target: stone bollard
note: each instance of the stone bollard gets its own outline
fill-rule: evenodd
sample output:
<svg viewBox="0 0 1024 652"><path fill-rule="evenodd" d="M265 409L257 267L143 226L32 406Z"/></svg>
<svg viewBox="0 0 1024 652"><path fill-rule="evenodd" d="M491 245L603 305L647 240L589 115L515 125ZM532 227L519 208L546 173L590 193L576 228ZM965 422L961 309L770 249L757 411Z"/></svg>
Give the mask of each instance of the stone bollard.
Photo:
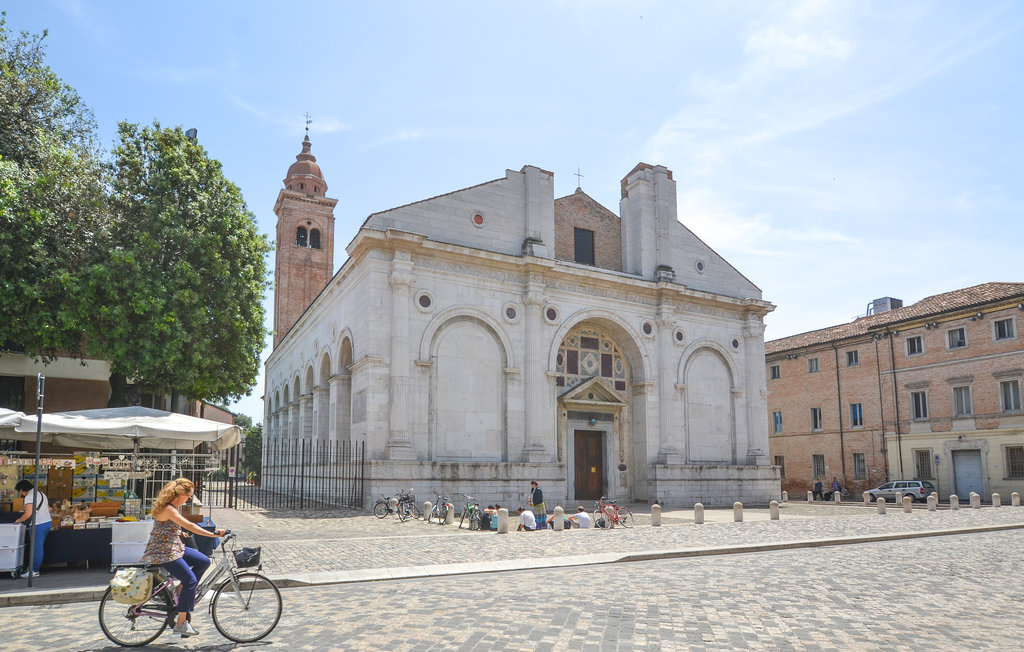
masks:
<svg viewBox="0 0 1024 652"><path fill-rule="evenodd" d="M897 491L895 497L895 503L896 505L900 505L902 504L902 500L904 496L904 492L901 491Z"/></svg>
<svg viewBox="0 0 1024 652"><path fill-rule="evenodd" d="M552 524L555 531L564 531L564 509L560 506L555 506L553 514L553 519Z"/></svg>
<svg viewBox="0 0 1024 652"><path fill-rule="evenodd" d="M949 498L950 508L953 511L959 510L959 499L957 494L951 494Z"/></svg>
<svg viewBox="0 0 1024 652"><path fill-rule="evenodd" d="M425 520L428 519L431 513L433 505L431 501L425 501L423 505L423 513Z"/></svg>
<svg viewBox="0 0 1024 652"><path fill-rule="evenodd" d="M871 495L868 491L864 491L862 495L864 506L870 507L872 500Z"/></svg>
<svg viewBox="0 0 1024 652"><path fill-rule="evenodd" d="M1021 505L1020 498L1020 494L1017 492L1012 492L1011 495L1011 506L1018 507Z"/></svg>
<svg viewBox="0 0 1024 652"><path fill-rule="evenodd" d="M807 491L806 499L808 503L814 502L813 501L813 491Z"/></svg>
<svg viewBox="0 0 1024 652"><path fill-rule="evenodd" d="M932 491L930 495L933 496L938 500L939 496L937 491Z"/></svg>
<svg viewBox="0 0 1024 652"><path fill-rule="evenodd" d="M904 513L911 513L912 509L913 500L912 496L904 495L902 499L902 508Z"/></svg>
<svg viewBox="0 0 1024 652"><path fill-rule="evenodd" d="M734 514L734 522L743 522L743 506L741 502L734 502L733 508Z"/></svg>
<svg viewBox="0 0 1024 652"><path fill-rule="evenodd" d="M927 499L928 511L935 512L937 509L937 505L938 501L936 493L932 493Z"/></svg>
<svg viewBox="0 0 1024 652"><path fill-rule="evenodd" d="M779 503L775 500L771 501L769 506L770 508L770 520L779 520Z"/></svg>
<svg viewBox="0 0 1024 652"><path fill-rule="evenodd" d="M981 496L975 492L970 492L970 504L972 509L981 509Z"/></svg>
<svg viewBox="0 0 1024 652"><path fill-rule="evenodd" d="M841 503L841 491L834 491L833 494L833 499L834 503L839 504Z"/></svg>
<svg viewBox="0 0 1024 652"><path fill-rule="evenodd" d="M694 504L694 524L704 524L704 506L700 502Z"/></svg>
<svg viewBox="0 0 1024 652"><path fill-rule="evenodd" d="M876 501L877 513L880 514L886 514L886 500L882 497L878 497Z"/></svg>
<svg viewBox="0 0 1024 652"><path fill-rule="evenodd" d="M652 527L657 527L661 526L661 505L656 503L651 506L651 523Z"/></svg>
<svg viewBox="0 0 1024 652"><path fill-rule="evenodd" d="M498 511L498 518L497 533L501 534L508 533L509 529L509 513L507 508L500 508Z"/></svg>
<svg viewBox="0 0 1024 652"><path fill-rule="evenodd" d="M389 499L389 504L390 508L394 511L397 511L398 503L397 497L393 497Z"/></svg>
<svg viewBox="0 0 1024 652"><path fill-rule="evenodd" d="M1001 507L1001 496L997 493L993 493L991 497L993 507Z"/></svg>
<svg viewBox="0 0 1024 652"><path fill-rule="evenodd" d="M455 509L453 504L449 503L445 506L447 506L447 511L445 521L445 525L453 524L455 519Z"/></svg>
<svg viewBox="0 0 1024 652"><path fill-rule="evenodd" d="M783 491L782 494L782 502L788 502L788 491Z"/></svg>
<svg viewBox="0 0 1024 652"><path fill-rule="evenodd" d="M616 526L613 516L614 516L614 509L610 506L606 506L604 509L605 518L610 530Z"/></svg>

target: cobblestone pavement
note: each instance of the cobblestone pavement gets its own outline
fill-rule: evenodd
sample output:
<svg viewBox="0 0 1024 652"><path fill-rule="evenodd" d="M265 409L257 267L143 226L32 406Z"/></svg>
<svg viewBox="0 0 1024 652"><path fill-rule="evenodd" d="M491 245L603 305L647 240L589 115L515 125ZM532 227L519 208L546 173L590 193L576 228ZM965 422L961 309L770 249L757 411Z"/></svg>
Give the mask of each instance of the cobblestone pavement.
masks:
<svg viewBox="0 0 1024 652"><path fill-rule="evenodd" d="M263 643L235 646L218 635L204 609L193 619L202 636L184 640L165 633L152 650L382 650L404 652L435 650L594 650L715 650L748 649L811 651L1019 650L1024 626L1019 618L1024 570L1018 530L809 549L467 576L284 589L285 613L278 628ZM96 603L5 608L2 629L4 650L120 650L103 637L96 623Z"/></svg>

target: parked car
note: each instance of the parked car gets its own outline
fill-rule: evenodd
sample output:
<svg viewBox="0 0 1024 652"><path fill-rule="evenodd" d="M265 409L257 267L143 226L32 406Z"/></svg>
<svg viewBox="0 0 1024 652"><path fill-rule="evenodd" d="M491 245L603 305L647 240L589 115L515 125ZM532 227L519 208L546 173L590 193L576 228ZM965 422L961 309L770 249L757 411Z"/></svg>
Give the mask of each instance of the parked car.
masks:
<svg viewBox="0 0 1024 652"><path fill-rule="evenodd" d="M884 498L888 501L895 500L898 494L906 495L911 497L912 501L925 501L930 494L936 490L933 484L927 481L912 480L910 481L896 481L888 482L874 489L867 490L873 501L880 497Z"/></svg>

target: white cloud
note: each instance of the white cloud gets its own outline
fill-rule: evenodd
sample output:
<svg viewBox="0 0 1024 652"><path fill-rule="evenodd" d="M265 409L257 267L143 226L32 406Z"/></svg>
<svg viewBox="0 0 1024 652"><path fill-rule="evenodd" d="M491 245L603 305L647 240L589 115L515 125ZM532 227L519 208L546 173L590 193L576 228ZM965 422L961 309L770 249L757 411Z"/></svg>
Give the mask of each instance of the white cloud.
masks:
<svg viewBox="0 0 1024 652"><path fill-rule="evenodd" d="M791 69L805 68L822 59L846 59L849 55L853 47L849 42L834 35L813 35L805 33L795 34L788 34L775 26L754 33L746 42L745 51L756 58L759 62L776 68Z"/></svg>
<svg viewBox="0 0 1024 652"><path fill-rule="evenodd" d="M278 112L267 112L231 92L225 92L226 97L237 106L263 122L274 124L291 130L302 123L302 115L295 116ZM350 130L351 126L332 116L322 118L311 117L311 130L318 134L326 134Z"/></svg>

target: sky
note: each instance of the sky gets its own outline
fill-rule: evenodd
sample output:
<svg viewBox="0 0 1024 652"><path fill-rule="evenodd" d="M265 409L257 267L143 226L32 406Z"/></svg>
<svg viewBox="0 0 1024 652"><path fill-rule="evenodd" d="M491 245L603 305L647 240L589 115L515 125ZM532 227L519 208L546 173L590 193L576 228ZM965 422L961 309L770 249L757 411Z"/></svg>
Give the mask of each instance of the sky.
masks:
<svg viewBox="0 0 1024 652"><path fill-rule="evenodd" d="M274 238L274 202L303 137L308 112L310 140L336 206L335 270L344 263L346 246L369 214L495 179L529 164L554 172L556 198L573 193L577 186L618 215L619 182L639 161L667 166L677 182L679 220L755 283L777 308L765 318L767 340L843 323L865 313L872 299L889 296L911 303L931 295L990 281L1019 281L1024 233L1024 3L884 2L521 1L517 2L207 2L141 3L136 1L34 0L6 8L8 25L13 30L49 31L47 62L94 112L104 146L112 148L119 120L197 128L199 141L241 190L263 233ZM262 373L252 394L230 408L262 422ZM273 313L273 293L267 296L268 330Z"/></svg>

